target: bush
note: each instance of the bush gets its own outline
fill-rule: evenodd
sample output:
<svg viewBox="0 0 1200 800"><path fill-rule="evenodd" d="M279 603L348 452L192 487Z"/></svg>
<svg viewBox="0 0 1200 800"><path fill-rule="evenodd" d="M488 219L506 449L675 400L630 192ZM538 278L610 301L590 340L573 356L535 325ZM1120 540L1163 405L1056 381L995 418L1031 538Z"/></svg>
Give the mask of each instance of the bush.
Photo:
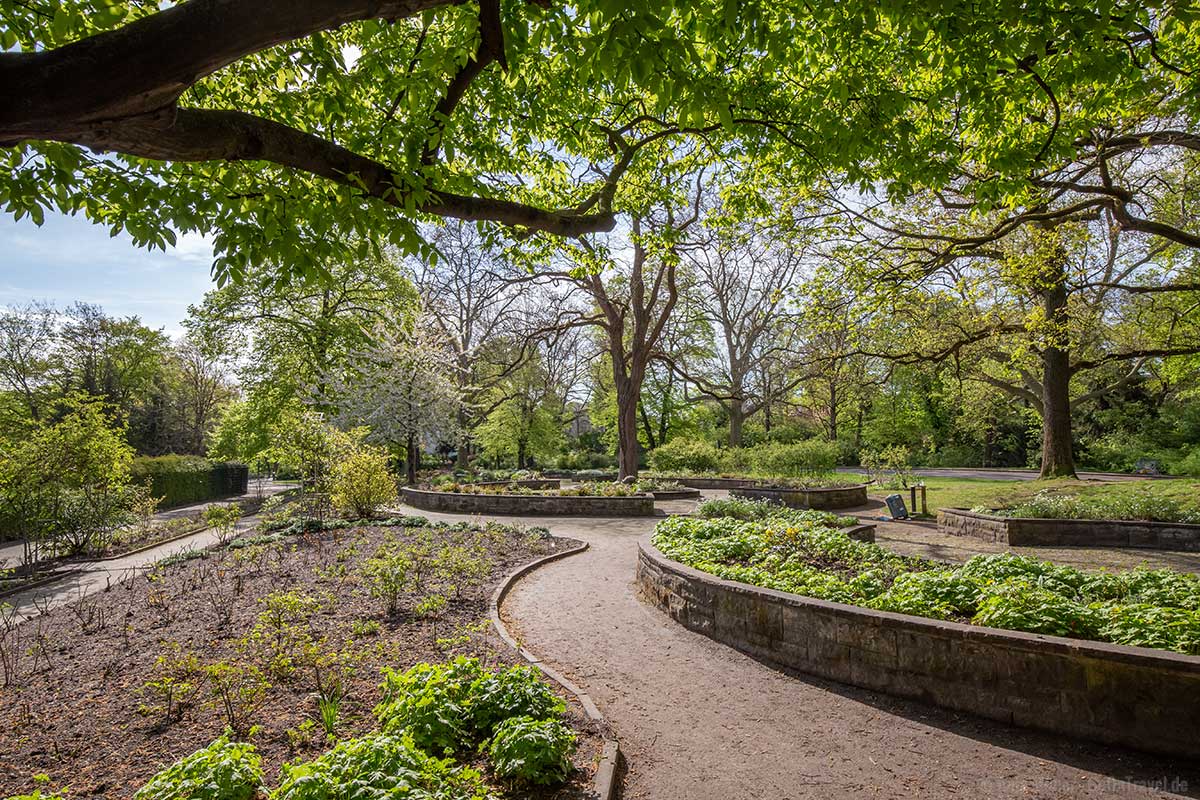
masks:
<svg viewBox="0 0 1200 800"><path fill-rule="evenodd" d="M369 519L375 516L380 508L394 502L398 497L395 480L389 471L386 454L374 448L361 447L332 467L331 502L336 509L356 519Z"/></svg>
<svg viewBox="0 0 1200 800"><path fill-rule="evenodd" d="M497 673L484 672L476 679L471 688L471 714L475 729L482 731L494 730L502 721L517 717L533 718L539 720L557 717L565 711L565 704L539 676L538 672L531 667L516 666Z"/></svg>
<svg viewBox="0 0 1200 800"><path fill-rule="evenodd" d="M134 459L131 468L131 479L133 483L148 484L151 495L162 499L159 507L167 508L201 502L246 493L248 484L248 467L242 464L227 462L216 462L193 456L167 455L155 457L141 457Z"/></svg>
<svg viewBox="0 0 1200 800"><path fill-rule="evenodd" d="M250 800L256 796L263 783L263 775L260 758L251 744L231 742L226 734L205 748L185 757L156 775L134 795L134 800Z"/></svg>
<svg viewBox="0 0 1200 800"><path fill-rule="evenodd" d="M722 452L710 443L686 438L675 438L653 450L649 456L649 463L654 471L668 473L677 472L694 473L716 472L721 469L723 463Z"/></svg>
<svg viewBox="0 0 1200 800"><path fill-rule="evenodd" d="M1103 616L1095 609L1070 599L1028 580L1012 578L988 588L976 614L972 620L975 624L1028 632L1087 639L1096 639L1103 624Z"/></svg>
<svg viewBox="0 0 1200 800"><path fill-rule="evenodd" d="M576 450L559 455L555 460L554 464L557 469L570 471L591 470L608 470L616 467L616 458L610 454Z"/></svg>
<svg viewBox="0 0 1200 800"><path fill-rule="evenodd" d="M417 746L430 752L452 753L475 742L477 738L470 707L472 685L484 672L477 659L460 657L444 665L418 664L403 673L384 668L383 698L374 710L384 733L399 733L407 731Z"/></svg>
<svg viewBox="0 0 1200 800"><path fill-rule="evenodd" d="M752 457L753 468L757 472L769 475L790 476L798 477L825 474L833 471L837 463L838 449L836 443L815 439L787 444L772 443L754 449Z"/></svg>
<svg viewBox="0 0 1200 800"><path fill-rule="evenodd" d="M279 787L269 795L272 800L447 800L487 800L488 793L477 770L457 764L454 760L437 758L424 752L406 735L375 734L340 742L333 750L310 762L283 765Z"/></svg>
<svg viewBox="0 0 1200 800"><path fill-rule="evenodd" d="M572 731L557 719L539 719L523 716L507 719L498 726L488 749L491 764L497 775L534 784L553 784L564 780L572 769L571 757L576 747L576 738Z"/></svg>

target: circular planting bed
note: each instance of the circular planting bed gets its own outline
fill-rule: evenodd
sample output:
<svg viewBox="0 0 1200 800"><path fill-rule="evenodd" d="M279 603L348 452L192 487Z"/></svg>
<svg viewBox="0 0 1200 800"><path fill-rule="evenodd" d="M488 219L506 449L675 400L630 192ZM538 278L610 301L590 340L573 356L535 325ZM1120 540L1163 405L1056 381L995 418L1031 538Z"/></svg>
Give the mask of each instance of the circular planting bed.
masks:
<svg viewBox="0 0 1200 800"><path fill-rule="evenodd" d="M1018 546L1069 546L1135 548L1200 552L1200 525L1180 523L1125 520L1057 519L1002 516L950 508L938 512L938 528L943 533Z"/></svg>
<svg viewBox="0 0 1200 800"><path fill-rule="evenodd" d="M639 543L637 582L644 596L684 626L764 660L824 678L1027 727L1134 748L1175 757L1200 758L1200 658L1165 651L1004 630L874 610L724 580L666 558L647 537Z"/></svg>
<svg viewBox="0 0 1200 800"><path fill-rule="evenodd" d="M649 494L609 496L535 494L473 493L446 492L405 487L400 491L405 504L421 510L450 513L516 515L579 516L613 517L628 516L654 516L654 497Z"/></svg>
<svg viewBox="0 0 1200 800"><path fill-rule="evenodd" d="M749 478L741 478L706 476L662 476L660 479L696 489L705 489L730 490L736 488L755 486L756 480Z"/></svg>
<svg viewBox="0 0 1200 800"><path fill-rule="evenodd" d="M865 484L847 486L803 488L760 486L744 486L731 488L730 493L732 497L770 502L798 509L834 510L864 506L867 502L867 488Z"/></svg>

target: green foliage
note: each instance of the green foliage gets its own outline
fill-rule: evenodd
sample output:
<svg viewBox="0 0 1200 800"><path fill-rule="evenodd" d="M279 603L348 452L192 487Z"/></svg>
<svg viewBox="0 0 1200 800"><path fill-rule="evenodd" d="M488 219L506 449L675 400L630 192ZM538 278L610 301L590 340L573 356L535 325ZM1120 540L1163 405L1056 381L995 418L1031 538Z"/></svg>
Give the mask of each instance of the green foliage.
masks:
<svg viewBox="0 0 1200 800"><path fill-rule="evenodd" d="M312 761L296 764L285 764L281 771L280 785L270 795L271 800L431 800L487 800L488 793L477 770L457 764L453 759L442 759L429 755L407 735L390 735L385 733L365 736L340 742L334 749Z"/></svg>
<svg viewBox="0 0 1200 800"><path fill-rule="evenodd" d="M681 437L677 437L654 449L649 456L649 464L654 471L665 473L706 473L719 471L724 463L721 451L710 443Z"/></svg>
<svg viewBox="0 0 1200 800"><path fill-rule="evenodd" d="M521 717L540 719L557 718L565 709L565 705L539 678L532 668L520 666L496 672L484 669L477 659L461 657L442 665L418 664L403 673L388 669L384 671L383 698L374 711L385 733L407 732L418 746L432 753L461 752L487 740L506 719Z"/></svg>
<svg viewBox="0 0 1200 800"><path fill-rule="evenodd" d="M1052 519L1093 519L1138 520L1200 524L1200 508L1176 498L1157 494L1152 491L1114 495L1097 494L1081 496L1050 489L1040 492L1031 499L1001 509L997 512L1005 516Z"/></svg>
<svg viewBox="0 0 1200 800"><path fill-rule="evenodd" d="M788 444L776 443L768 443L752 449L751 462L755 471L761 474L796 477L820 475L832 472L836 465L838 453L836 443L816 439L809 439Z"/></svg>
<svg viewBox="0 0 1200 800"><path fill-rule="evenodd" d="M251 744L230 741L227 733L205 748L185 757L153 777L134 796L134 800L251 800L257 796L263 784L264 777L259 756Z"/></svg>
<svg viewBox="0 0 1200 800"><path fill-rule="evenodd" d="M355 450L337 462L332 468L331 483L331 500L335 508L357 519L369 519L375 516L380 508L394 502L398 496L395 479L388 469L388 460L384 451L360 444Z"/></svg>
<svg viewBox="0 0 1200 800"><path fill-rule="evenodd" d="M205 523L213 529L220 544L227 544L236 531L236 526L242 515L241 507L236 504L214 504L205 509L203 515Z"/></svg>
<svg viewBox="0 0 1200 800"><path fill-rule="evenodd" d="M249 469L243 464L212 461L194 456L167 455L154 457L139 457L131 463L131 480L135 483L149 485L149 491L153 496L162 498L161 507L168 508L246 493Z"/></svg>
<svg viewBox="0 0 1200 800"><path fill-rule="evenodd" d="M1102 617L1096 610L1027 579L1010 578L989 587L972 621L977 624L1008 629L1078 638L1093 639L1099 636L1103 622Z"/></svg>
<svg viewBox="0 0 1200 800"><path fill-rule="evenodd" d="M736 516L671 518L655 525L654 544L668 557L724 578L814 597L895 612L1031 632L1195 652L1200 621L1200 576L1172 571L1138 569L1119 573L1089 572L1010 553L979 555L957 568L896 555L876 545L854 541L830 527L835 517L817 512L795 512L773 516L768 508L717 503L707 507L711 514L727 509Z"/></svg>
<svg viewBox="0 0 1200 800"><path fill-rule="evenodd" d="M210 705L216 708L222 715L224 723L236 734L243 735L249 732L256 713L265 700L270 684L260 670L252 664L227 660L222 660L205 666L204 671L210 695Z"/></svg>
<svg viewBox="0 0 1200 800"><path fill-rule="evenodd" d="M489 759L497 775L527 783L545 785L558 783L565 779L572 769L571 757L576 747L576 737L570 729L557 719L540 719L528 717L510 717L498 725L488 748Z"/></svg>

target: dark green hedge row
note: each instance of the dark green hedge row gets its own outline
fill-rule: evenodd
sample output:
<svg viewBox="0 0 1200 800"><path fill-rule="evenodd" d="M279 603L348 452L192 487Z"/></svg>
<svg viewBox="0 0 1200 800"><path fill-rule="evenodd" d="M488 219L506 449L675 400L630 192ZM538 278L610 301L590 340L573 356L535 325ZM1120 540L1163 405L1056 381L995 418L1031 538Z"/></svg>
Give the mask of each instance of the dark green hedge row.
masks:
<svg viewBox="0 0 1200 800"><path fill-rule="evenodd" d="M246 493L248 484L248 468L245 464L212 461L194 456L169 455L156 457L140 457L134 460L132 467L132 480L136 483L149 483L153 497L161 497L160 509L168 508Z"/></svg>

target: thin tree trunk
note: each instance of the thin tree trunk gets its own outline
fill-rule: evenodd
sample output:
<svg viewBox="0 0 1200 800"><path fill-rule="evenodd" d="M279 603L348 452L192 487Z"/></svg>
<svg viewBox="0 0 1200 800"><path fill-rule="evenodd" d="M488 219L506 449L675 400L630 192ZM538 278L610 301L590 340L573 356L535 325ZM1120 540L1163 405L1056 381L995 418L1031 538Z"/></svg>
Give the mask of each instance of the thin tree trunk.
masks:
<svg viewBox="0 0 1200 800"><path fill-rule="evenodd" d="M618 464L618 478L636 477L638 473L638 421L637 416L640 385L636 388L632 379L623 376L616 381L618 412L617 416L618 442L617 456Z"/></svg>
<svg viewBox="0 0 1200 800"><path fill-rule="evenodd" d="M406 467L406 480L409 485L415 485L417 481L417 469L419 462L419 451L415 434L410 433L407 440Z"/></svg>

